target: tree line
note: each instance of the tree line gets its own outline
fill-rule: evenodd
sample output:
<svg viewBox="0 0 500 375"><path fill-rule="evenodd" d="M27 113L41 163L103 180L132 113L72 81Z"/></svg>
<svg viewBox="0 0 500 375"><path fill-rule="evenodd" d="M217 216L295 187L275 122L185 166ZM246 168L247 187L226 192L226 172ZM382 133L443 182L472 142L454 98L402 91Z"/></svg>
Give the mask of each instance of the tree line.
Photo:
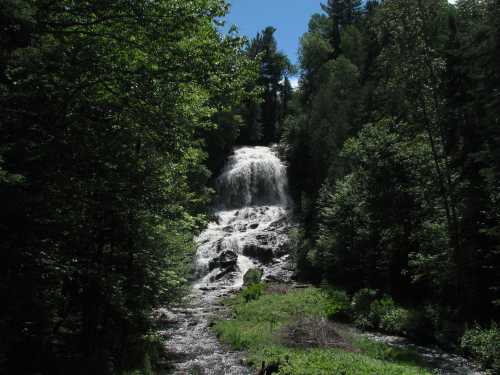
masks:
<svg viewBox="0 0 500 375"><path fill-rule="evenodd" d="M229 6L222 0L169 1L165 0L48 1L3 0L0 12L0 193L1 199L0 242L0 372L12 374L117 374L130 369L151 367L151 357L160 343L152 325L151 314L153 307L170 305L184 291L193 253L193 237L206 221L206 207L212 196L209 182L214 140L224 136L230 140L237 127L224 128L225 124L238 124L238 109L258 97L259 65L248 57L245 41L234 33L224 36L218 31Z"/></svg>
<svg viewBox="0 0 500 375"><path fill-rule="evenodd" d="M453 5L444 0L405 1L401 0L371 1L328 0L322 7L323 12L312 17L300 44L300 86L293 98L282 134L283 154L289 165L291 187L302 224L292 235L295 261L301 278L343 287L352 292L368 287L390 295L399 303L417 309L429 318L434 337L455 343L466 327L476 323L488 325L500 316L500 212L498 208L500 193L500 3L496 0L459 0Z"/></svg>

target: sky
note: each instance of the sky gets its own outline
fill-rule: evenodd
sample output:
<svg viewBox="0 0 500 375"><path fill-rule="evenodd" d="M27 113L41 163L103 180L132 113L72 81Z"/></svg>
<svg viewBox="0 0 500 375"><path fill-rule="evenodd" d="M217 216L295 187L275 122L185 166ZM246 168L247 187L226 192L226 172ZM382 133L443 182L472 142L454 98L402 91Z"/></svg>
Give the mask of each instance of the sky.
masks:
<svg viewBox="0 0 500 375"><path fill-rule="evenodd" d="M298 63L297 53L299 45L299 39L303 33L307 31L309 19L312 14L320 12L320 0L230 0L231 6L230 12L226 19L226 28L234 24L238 27L240 34L252 38L260 31L269 26L274 26L277 30L275 34L278 44L278 48L288 56L293 64Z"/></svg>

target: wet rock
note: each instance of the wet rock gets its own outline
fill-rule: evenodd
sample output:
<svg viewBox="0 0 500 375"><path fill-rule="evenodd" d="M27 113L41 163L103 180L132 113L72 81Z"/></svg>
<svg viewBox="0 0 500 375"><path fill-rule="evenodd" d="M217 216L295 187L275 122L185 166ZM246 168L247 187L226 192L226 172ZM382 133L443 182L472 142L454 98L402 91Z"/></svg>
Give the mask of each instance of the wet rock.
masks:
<svg viewBox="0 0 500 375"><path fill-rule="evenodd" d="M257 243L248 243L243 246L243 255L256 259L263 263L270 263L273 259L274 256L272 248L260 245Z"/></svg>
<svg viewBox="0 0 500 375"><path fill-rule="evenodd" d="M199 289L202 291L213 291L217 289L216 287L200 287Z"/></svg>
<svg viewBox="0 0 500 375"><path fill-rule="evenodd" d="M251 229L254 229L258 228L259 224L257 223L253 223L249 225L250 230Z"/></svg>
<svg viewBox="0 0 500 375"><path fill-rule="evenodd" d="M290 241L286 240L285 241L277 246L274 253L275 257L280 257L286 255L290 253L290 249L289 242Z"/></svg>
<svg viewBox="0 0 500 375"><path fill-rule="evenodd" d="M243 233L247 231L247 225L245 224L240 223L238 224L237 224L236 228L238 232L243 232Z"/></svg>
<svg viewBox="0 0 500 375"><path fill-rule="evenodd" d="M153 312L153 319L159 322L159 323L168 324L173 324L178 322L178 317L172 312L165 308L159 308Z"/></svg>
<svg viewBox="0 0 500 375"><path fill-rule="evenodd" d="M232 233L234 230L235 229L231 226L227 226L223 228L223 231L227 233Z"/></svg>
<svg viewBox="0 0 500 375"><path fill-rule="evenodd" d="M229 279L231 279L235 277L235 273L234 270L230 269L225 269L227 270L222 270L215 275L210 278L210 281L213 282L221 280L221 279L226 277Z"/></svg>
<svg viewBox="0 0 500 375"><path fill-rule="evenodd" d="M224 270L229 272L236 269L238 255L234 251L230 250L225 250L217 257L213 259L209 262L209 270L211 271L217 268L220 268Z"/></svg>
<svg viewBox="0 0 500 375"><path fill-rule="evenodd" d="M270 231L280 231L285 228L286 230L288 227L288 220L286 217L282 217L277 220L273 221L268 227L267 230Z"/></svg>

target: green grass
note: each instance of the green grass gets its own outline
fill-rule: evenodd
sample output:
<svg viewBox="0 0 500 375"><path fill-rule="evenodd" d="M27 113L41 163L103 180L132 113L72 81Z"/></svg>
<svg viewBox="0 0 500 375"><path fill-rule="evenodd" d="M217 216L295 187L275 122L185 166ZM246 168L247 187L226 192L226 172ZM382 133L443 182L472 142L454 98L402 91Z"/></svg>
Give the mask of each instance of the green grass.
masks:
<svg viewBox="0 0 500 375"><path fill-rule="evenodd" d="M291 348L281 342L279 333L281 328L293 322L299 317L312 317L325 318L333 309L345 302L332 299L332 293L326 293L316 288L290 290L288 293L264 293L259 299L247 302L240 295L232 298L226 302L234 314L234 319L217 321L214 328L220 339L234 348L247 351L249 364L257 368L263 363L280 363L280 375L318 375L322 374L357 375L428 375L432 373L418 366L418 359L409 351L398 350L384 345L353 337L344 337L350 343L352 350L346 351L335 348Z"/></svg>

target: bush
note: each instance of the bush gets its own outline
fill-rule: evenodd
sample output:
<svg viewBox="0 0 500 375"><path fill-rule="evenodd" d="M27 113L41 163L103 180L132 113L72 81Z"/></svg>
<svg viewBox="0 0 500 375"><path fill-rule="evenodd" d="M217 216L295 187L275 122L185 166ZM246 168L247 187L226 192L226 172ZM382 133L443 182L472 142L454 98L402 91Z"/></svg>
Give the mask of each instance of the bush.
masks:
<svg viewBox="0 0 500 375"><path fill-rule="evenodd" d="M463 350L474 358L482 363L485 367L493 369L495 373L500 373L500 327L495 323L493 323L490 328L483 328L479 326L466 330L466 331L461 340L461 346Z"/></svg>
<svg viewBox="0 0 500 375"><path fill-rule="evenodd" d="M241 294L243 299L246 301L244 302L249 302L254 300L258 300L262 294L264 290L264 285L260 283L256 283L258 284L252 284L247 287L243 290Z"/></svg>
<svg viewBox="0 0 500 375"><path fill-rule="evenodd" d="M354 295L352 305L355 317L355 325L362 329L370 329L381 330L388 333L407 336L418 339L425 338L429 335L429 329L424 314L398 306L391 297L385 296L380 299L376 299L376 291L368 289L363 289Z"/></svg>
<svg viewBox="0 0 500 375"><path fill-rule="evenodd" d="M383 329L383 323L386 316L388 316L387 323L390 324L390 316L391 312L397 308L396 304L391 297L385 296L383 298L374 301L370 306L370 311L368 317L373 326L378 328Z"/></svg>
<svg viewBox="0 0 500 375"><path fill-rule="evenodd" d="M411 312L412 311L399 307L395 307L387 312L380 318L380 328L385 331L389 333L408 335L414 331L416 327L414 322L416 314Z"/></svg>
<svg viewBox="0 0 500 375"><path fill-rule="evenodd" d="M327 301L325 309L325 313L327 318L331 320L349 321L351 317L350 299L346 292L334 289L325 289L327 297Z"/></svg>
<svg viewBox="0 0 500 375"><path fill-rule="evenodd" d="M257 284L261 281L263 273L260 269L256 268L253 268L248 270L245 274L243 279L244 281L244 286L248 286L253 284Z"/></svg>
<svg viewBox="0 0 500 375"><path fill-rule="evenodd" d="M155 333L151 333L143 336L129 345L128 351L128 355L123 365L126 371L121 374L125 375L150 375L154 373L155 368L160 361L162 354L164 351L164 342L161 336Z"/></svg>
<svg viewBox="0 0 500 375"><path fill-rule="evenodd" d="M372 302L374 302L377 296L377 291L372 289L365 288L360 290L354 294L352 301L352 308L355 314L360 315L366 315L369 313Z"/></svg>

